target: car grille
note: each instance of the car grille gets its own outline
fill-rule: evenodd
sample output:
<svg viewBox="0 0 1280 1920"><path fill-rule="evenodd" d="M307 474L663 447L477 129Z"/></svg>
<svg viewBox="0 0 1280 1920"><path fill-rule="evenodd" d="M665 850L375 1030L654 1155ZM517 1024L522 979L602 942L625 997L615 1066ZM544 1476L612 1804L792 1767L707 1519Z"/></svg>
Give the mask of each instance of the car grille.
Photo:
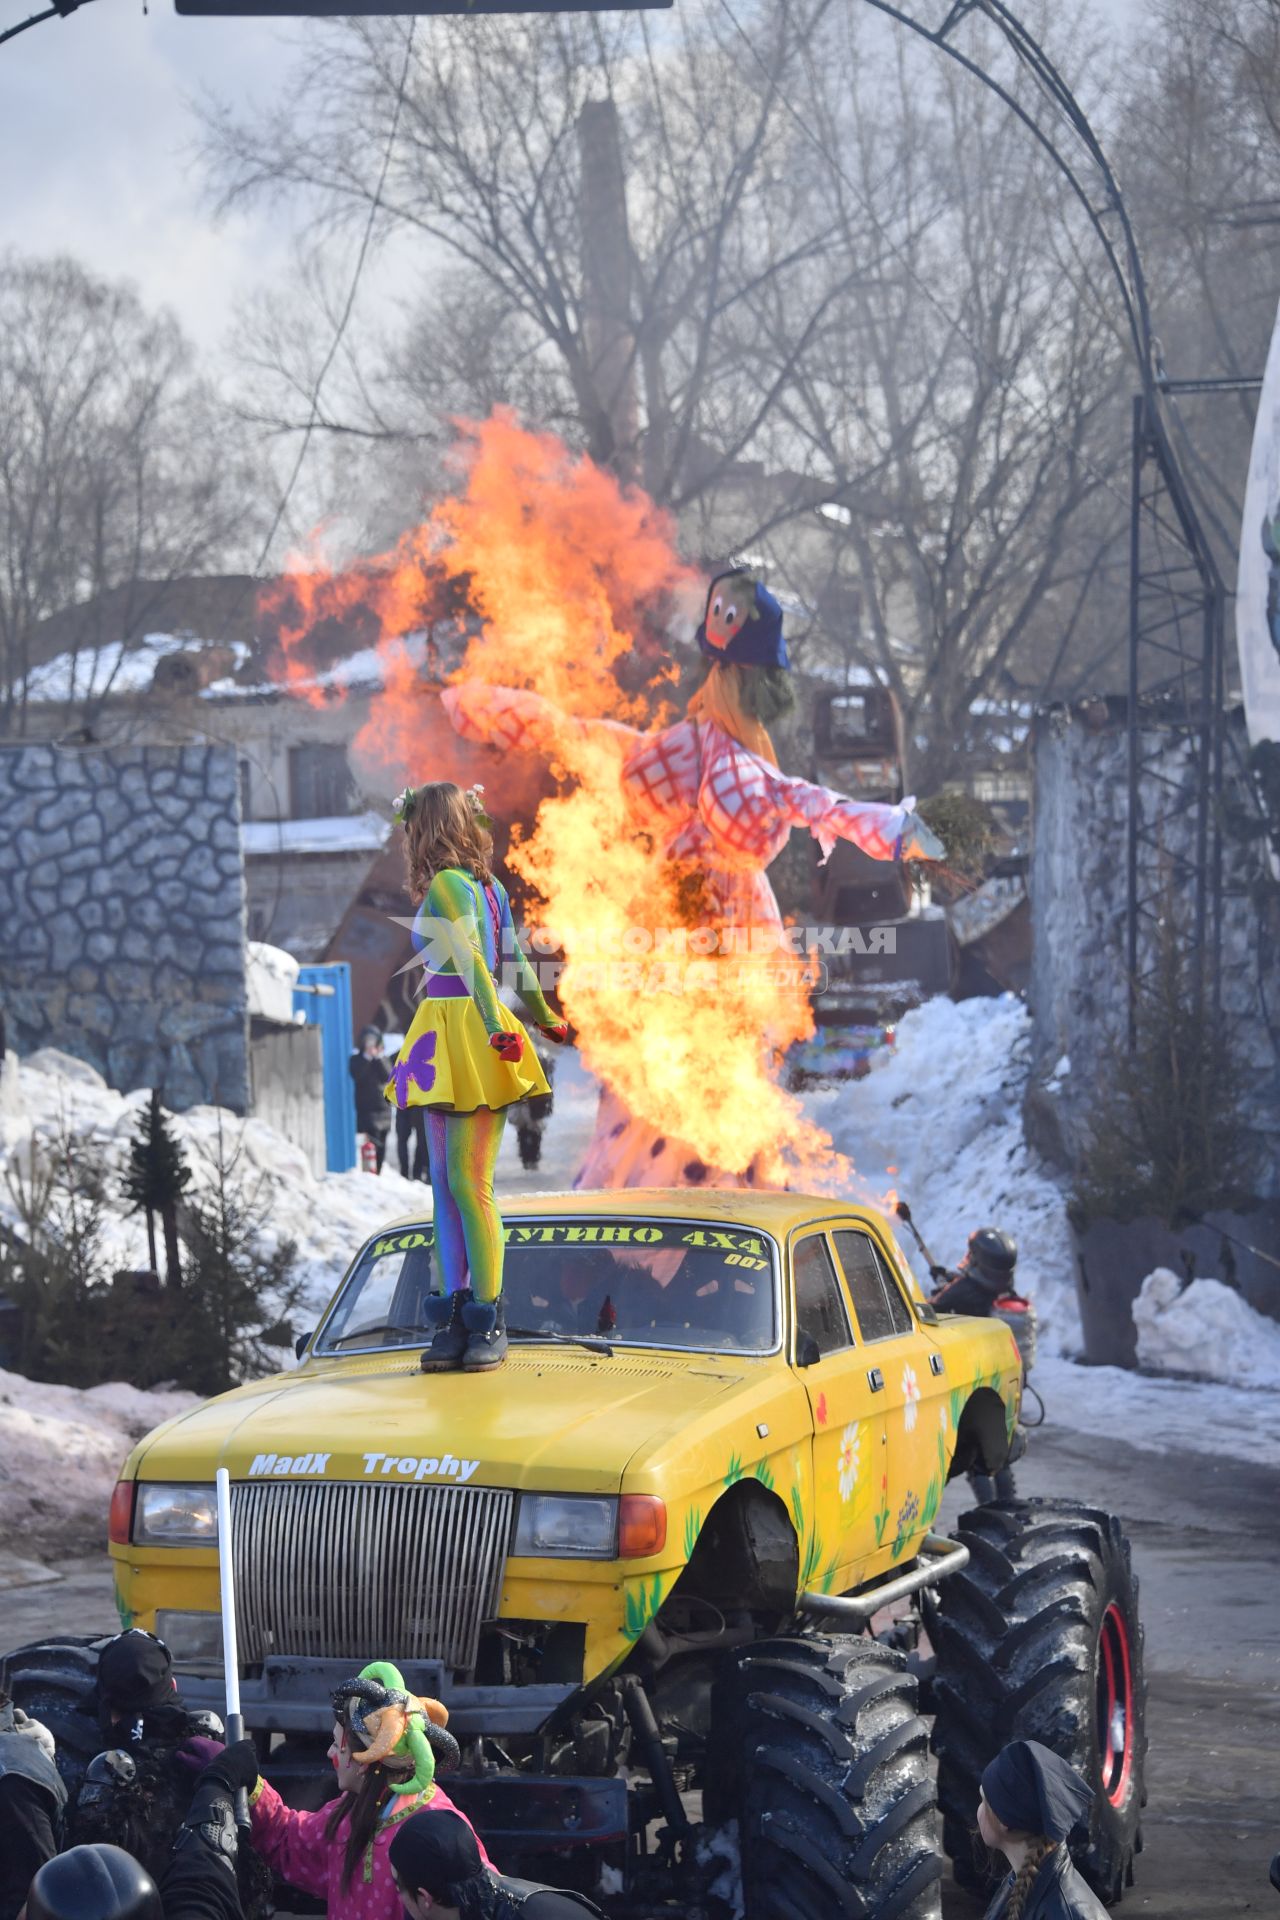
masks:
<svg viewBox="0 0 1280 1920"><path fill-rule="evenodd" d="M232 1527L240 1657L248 1665L272 1655L345 1658L361 1663L377 1658L438 1660L461 1674L474 1669L481 1624L496 1615L511 1526L513 1498L511 1491L478 1488L268 1481L232 1486Z"/></svg>

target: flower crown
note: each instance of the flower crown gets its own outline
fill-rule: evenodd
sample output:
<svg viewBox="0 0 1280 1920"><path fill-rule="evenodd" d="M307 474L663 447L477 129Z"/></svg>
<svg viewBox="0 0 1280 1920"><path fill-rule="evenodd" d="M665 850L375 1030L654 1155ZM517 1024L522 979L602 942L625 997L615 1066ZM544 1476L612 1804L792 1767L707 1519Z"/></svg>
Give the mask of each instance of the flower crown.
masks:
<svg viewBox="0 0 1280 1920"><path fill-rule="evenodd" d="M484 788L480 782L464 791L464 796L478 825L485 830L491 830L493 823L485 807L483 799ZM393 816L403 827L411 816L419 791L407 785L392 801Z"/></svg>

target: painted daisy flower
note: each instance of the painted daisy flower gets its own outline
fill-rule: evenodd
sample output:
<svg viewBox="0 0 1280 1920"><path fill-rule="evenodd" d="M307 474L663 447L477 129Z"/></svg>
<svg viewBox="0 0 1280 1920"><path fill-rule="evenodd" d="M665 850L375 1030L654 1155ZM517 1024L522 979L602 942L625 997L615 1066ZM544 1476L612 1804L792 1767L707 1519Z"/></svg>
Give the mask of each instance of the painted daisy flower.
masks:
<svg viewBox="0 0 1280 1920"><path fill-rule="evenodd" d="M860 1427L856 1422L847 1426L843 1431L837 1463L840 1497L845 1504L851 1499L856 1486L860 1462Z"/></svg>
<svg viewBox="0 0 1280 1920"><path fill-rule="evenodd" d="M904 1422L907 1432L913 1431L916 1425L920 1395L916 1373L910 1365L906 1364L903 1369L902 1382L902 1389L904 1397Z"/></svg>

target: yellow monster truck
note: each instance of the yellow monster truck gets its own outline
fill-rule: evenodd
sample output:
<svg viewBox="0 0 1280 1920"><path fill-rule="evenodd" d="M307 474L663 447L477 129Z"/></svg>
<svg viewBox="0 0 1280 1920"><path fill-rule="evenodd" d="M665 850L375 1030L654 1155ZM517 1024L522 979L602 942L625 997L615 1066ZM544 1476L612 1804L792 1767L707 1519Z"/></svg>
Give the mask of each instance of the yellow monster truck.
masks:
<svg viewBox="0 0 1280 1920"><path fill-rule="evenodd" d="M490 1375L421 1373L422 1301L439 1283L430 1219L408 1218L363 1245L293 1371L224 1394L147 1436L126 1460L109 1529L122 1620L155 1630L171 1646L189 1705L222 1705L214 1472L230 1469L243 1714L285 1791L317 1778L335 1683L361 1661L393 1658L414 1690L444 1698L465 1759L447 1784L498 1854L616 1894L615 1911L715 1912L739 1857L747 1920L938 1914L935 1794L917 1691L921 1671L931 1685L945 1840L962 1878L977 1878L968 1845L982 1766L1006 1738L1033 1734L1070 1755L1099 1788L1083 1863L1108 1898L1120 1892L1135 1845L1143 1759L1141 1645L1127 1546L1114 1520L1086 1509L1013 1502L968 1514L955 1541L933 1532L947 1480L974 1468L991 1474L1018 1450L1021 1371L1012 1336L1001 1322L934 1314L879 1212L792 1194L653 1190L524 1199L505 1221L509 1361ZM91 1646L13 1656L14 1692L38 1705L92 1662ZM919 1606L937 1662L918 1656Z"/></svg>

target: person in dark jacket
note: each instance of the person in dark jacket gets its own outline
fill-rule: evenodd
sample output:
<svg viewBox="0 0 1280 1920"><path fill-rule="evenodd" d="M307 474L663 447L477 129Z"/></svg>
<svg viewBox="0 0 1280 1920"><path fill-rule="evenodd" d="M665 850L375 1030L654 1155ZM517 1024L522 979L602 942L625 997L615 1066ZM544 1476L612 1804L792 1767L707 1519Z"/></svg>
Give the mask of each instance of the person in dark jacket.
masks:
<svg viewBox="0 0 1280 1920"><path fill-rule="evenodd" d="M134 1855L106 1842L77 1846L47 1863L35 1876L27 1896L26 1920L245 1920L236 1872L237 1842L232 1787L215 1762L200 1775L186 1819L180 1827L158 1885Z"/></svg>
<svg viewBox="0 0 1280 1920"><path fill-rule="evenodd" d="M128 1629L108 1641L98 1656L95 1688L83 1703L83 1711L96 1711L100 1733L113 1744L132 1745L148 1739L177 1744L194 1731L191 1715L177 1690L171 1653L160 1639L145 1629Z"/></svg>
<svg viewBox="0 0 1280 1920"><path fill-rule="evenodd" d="M170 1651L158 1637L142 1629L131 1629L109 1640L99 1653L94 1686L78 1705L76 1718L90 1721L100 1750L87 1764L60 1752L60 1764L70 1792L66 1821L67 1839L72 1845L116 1844L138 1858L153 1878L159 1878L192 1798L192 1774L179 1759L179 1749L193 1737L222 1735L223 1727L216 1715L190 1711L177 1690ZM83 1737L73 1743L83 1750Z"/></svg>
<svg viewBox="0 0 1280 1920"><path fill-rule="evenodd" d="M1081 1776L1060 1756L1036 1741L1016 1741L1003 1748L982 1774L977 1826L985 1845L1006 1857L1010 1870L988 1909L984 1920L1105 1920L1106 1910L1073 1866L1067 1844L1070 1835L1087 1817L1094 1793Z"/></svg>
<svg viewBox="0 0 1280 1920"><path fill-rule="evenodd" d="M430 1180L429 1160L424 1108L413 1107L395 1110L395 1127L400 1174L402 1178L425 1182ZM412 1173L410 1169L410 1146L413 1150Z"/></svg>
<svg viewBox="0 0 1280 1920"><path fill-rule="evenodd" d="M935 1310L989 1318L997 1300L1011 1290L1017 1262L1017 1245L1012 1236L994 1227L983 1227L971 1234L963 1261L931 1296ZM972 1471L968 1476L973 1495L981 1503L1015 1498L1016 1490L1012 1469L1006 1465L993 1476Z"/></svg>
<svg viewBox="0 0 1280 1920"><path fill-rule="evenodd" d="M67 1793L55 1763L53 1738L41 1724L13 1706L7 1695L0 1695L0 1920L15 1920L38 1868L55 1856L60 1846Z"/></svg>
<svg viewBox="0 0 1280 1920"><path fill-rule="evenodd" d="M365 1027L359 1037L359 1050L350 1057L349 1068L355 1089L357 1131L366 1135L374 1146L377 1174L381 1175L391 1124L391 1110L384 1096L390 1072L382 1048L382 1036L375 1027Z"/></svg>
<svg viewBox="0 0 1280 1920"><path fill-rule="evenodd" d="M406 1819L392 1841L388 1856L395 1883L410 1920L582 1920L583 1914L600 1918L599 1911L585 1896L499 1875L482 1862L472 1828L454 1812L425 1810Z"/></svg>

